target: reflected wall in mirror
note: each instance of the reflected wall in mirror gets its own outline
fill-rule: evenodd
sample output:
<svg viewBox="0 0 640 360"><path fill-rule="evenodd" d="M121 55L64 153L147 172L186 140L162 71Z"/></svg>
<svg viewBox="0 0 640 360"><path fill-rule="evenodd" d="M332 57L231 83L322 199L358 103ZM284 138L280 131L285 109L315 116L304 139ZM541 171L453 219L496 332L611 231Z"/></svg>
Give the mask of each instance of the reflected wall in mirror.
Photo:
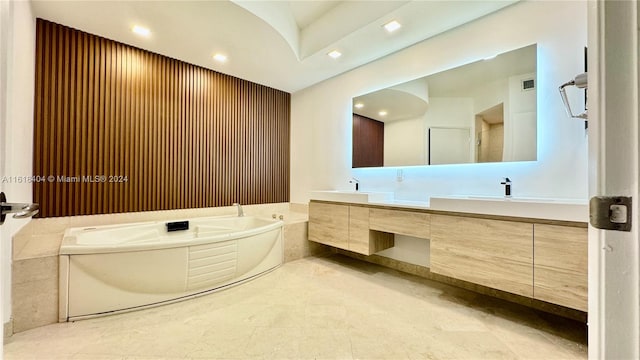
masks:
<svg viewBox="0 0 640 360"><path fill-rule="evenodd" d="M537 48L535 44L492 57L354 98L353 103L353 167L404 166L537 160L536 78Z"/></svg>

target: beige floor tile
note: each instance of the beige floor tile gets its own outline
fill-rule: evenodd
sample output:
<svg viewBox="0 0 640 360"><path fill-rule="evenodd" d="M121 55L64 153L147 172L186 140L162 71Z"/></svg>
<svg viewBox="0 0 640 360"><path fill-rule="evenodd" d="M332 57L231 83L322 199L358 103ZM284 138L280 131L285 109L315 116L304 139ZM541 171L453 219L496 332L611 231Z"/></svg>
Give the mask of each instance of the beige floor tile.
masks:
<svg viewBox="0 0 640 360"><path fill-rule="evenodd" d="M509 349L506 344L487 331L481 332L475 331L471 332L463 331L442 331L425 334L425 339L422 345L423 349L417 353L413 353L412 358L416 358L420 356L427 359L485 359L489 360L508 359L516 359L519 357Z"/></svg>
<svg viewBox="0 0 640 360"><path fill-rule="evenodd" d="M301 338L301 333L299 329L287 328L279 328L259 327L251 336L248 343L244 349L244 354L250 357L261 357L271 359L298 359L301 357L299 345Z"/></svg>
<svg viewBox="0 0 640 360"><path fill-rule="evenodd" d="M401 332L405 333L411 331L409 327L401 329L381 326L382 327L364 329L360 328L354 328L349 330L349 336L352 347L352 355L354 359L409 359L409 354L407 351L405 343L398 338L397 333Z"/></svg>
<svg viewBox="0 0 640 360"><path fill-rule="evenodd" d="M338 329L316 328L305 328L301 333L299 348L301 359L352 359L352 345L347 331Z"/></svg>
<svg viewBox="0 0 640 360"><path fill-rule="evenodd" d="M291 262L253 281L202 297L145 310L68 323L50 325L15 334L4 347L4 359L71 359L75 360L130 359L472 359L587 359L586 325L514 304L337 255L329 257L307 258Z"/></svg>
<svg viewBox="0 0 640 360"><path fill-rule="evenodd" d="M93 353L89 354L84 354L80 353L74 355L67 359L74 360L84 360L88 359L95 360L118 360L133 359L137 357L129 357L116 355L102 354L97 354Z"/></svg>
<svg viewBox="0 0 640 360"><path fill-rule="evenodd" d="M568 349L564 349L550 341L542 333L493 332L495 336L502 339L507 345L510 350L517 354L520 359L527 359L534 360L543 359L547 360L562 359L583 359L587 357L586 351L582 354L577 354L572 352Z"/></svg>

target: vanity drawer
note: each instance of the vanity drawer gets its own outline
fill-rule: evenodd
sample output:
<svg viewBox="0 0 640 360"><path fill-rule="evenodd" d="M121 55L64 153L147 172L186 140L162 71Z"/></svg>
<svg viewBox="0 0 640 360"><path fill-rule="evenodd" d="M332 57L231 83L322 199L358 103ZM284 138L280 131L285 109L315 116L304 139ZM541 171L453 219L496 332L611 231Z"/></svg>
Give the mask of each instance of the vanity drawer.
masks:
<svg viewBox="0 0 640 360"><path fill-rule="evenodd" d="M533 297L533 224L516 222L442 215L434 215L432 218L433 232L431 240L431 272L450 277L528 297Z"/></svg>
<svg viewBox="0 0 640 360"><path fill-rule="evenodd" d="M428 239L431 235L430 224L431 214L409 211L371 208L369 216L369 229L374 230Z"/></svg>
<svg viewBox="0 0 640 360"><path fill-rule="evenodd" d="M330 204L311 202L309 205L309 217L308 234L309 240L331 246L343 249L348 250L349 228L349 205L344 205Z"/></svg>
<svg viewBox="0 0 640 360"><path fill-rule="evenodd" d="M587 312L588 308L588 228L581 228L551 225L534 224L534 298Z"/></svg>

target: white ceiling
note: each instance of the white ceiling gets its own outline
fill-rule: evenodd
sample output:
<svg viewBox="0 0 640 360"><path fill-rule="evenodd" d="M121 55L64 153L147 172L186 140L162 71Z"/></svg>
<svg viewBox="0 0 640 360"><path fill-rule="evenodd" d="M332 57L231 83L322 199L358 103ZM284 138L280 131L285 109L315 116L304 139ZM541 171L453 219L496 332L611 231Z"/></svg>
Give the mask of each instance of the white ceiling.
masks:
<svg viewBox="0 0 640 360"><path fill-rule="evenodd" d="M520 0L468 1L262 1L235 0L231 1L99 1L32 0L34 13L38 17L184 61L289 92L294 92L394 52L442 32L498 10ZM402 24L402 28L391 34L385 32L381 26L394 18ZM151 30L150 38L141 38L130 31L135 24L145 26ZM226 54L229 60L223 64L213 61L212 55L218 52ZM335 48L344 54L336 60L325 55Z"/></svg>
<svg viewBox="0 0 640 360"><path fill-rule="evenodd" d="M303 30L317 19L326 14L330 10L342 2L340 1L290 1L289 4L294 18L299 29Z"/></svg>
<svg viewBox="0 0 640 360"><path fill-rule="evenodd" d="M353 105L360 103L364 106L359 109L354 107L353 113L383 122L388 122L397 121L422 117L428 109L428 100L420 97L410 92L392 88L387 88L368 94L353 99ZM380 111L385 111L384 115L379 114Z"/></svg>
<svg viewBox="0 0 640 360"><path fill-rule="evenodd" d="M425 77L426 82L428 83L430 96L439 97L443 97L468 96L470 90L499 79L505 79L511 76L529 73L535 73L537 68L537 46L533 44L522 48L509 51L501 54L497 54L495 58L482 60Z"/></svg>

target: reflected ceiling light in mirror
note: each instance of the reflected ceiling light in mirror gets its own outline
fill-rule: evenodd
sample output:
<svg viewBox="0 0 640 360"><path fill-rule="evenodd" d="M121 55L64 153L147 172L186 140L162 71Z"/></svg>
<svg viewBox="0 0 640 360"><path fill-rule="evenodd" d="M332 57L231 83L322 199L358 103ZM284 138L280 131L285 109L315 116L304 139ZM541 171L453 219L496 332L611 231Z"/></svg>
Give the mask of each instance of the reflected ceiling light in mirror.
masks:
<svg viewBox="0 0 640 360"><path fill-rule="evenodd" d="M332 50L331 52L327 53L328 56L334 59L340 58L339 57L343 54L340 51L336 50Z"/></svg>
<svg viewBox="0 0 640 360"><path fill-rule="evenodd" d="M213 57L214 60L218 62L223 63L227 61L227 56L223 54L219 53L216 53Z"/></svg>
<svg viewBox="0 0 640 360"><path fill-rule="evenodd" d="M495 54L491 56L489 56L484 58L483 60L486 60L484 61L495 59L498 55L499 54Z"/></svg>
<svg viewBox="0 0 640 360"><path fill-rule="evenodd" d="M379 111L378 115L382 116L386 116L387 115L387 111L383 110Z"/></svg>
<svg viewBox="0 0 640 360"><path fill-rule="evenodd" d="M389 22L383 25L383 26L388 33L391 33L399 29L402 25L396 20L393 20Z"/></svg>
<svg viewBox="0 0 640 360"><path fill-rule="evenodd" d="M364 107L364 104L362 103L356 103L354 106L355 108L360 109Z"/></svg>
<svg viewBox="0 0 640 360"><path fill-rule="evenodd" d="M139 25L135 25L132 29L132 32L140 36L145 37L149 37L151 33L149 28L144 27Z"/></svg>

